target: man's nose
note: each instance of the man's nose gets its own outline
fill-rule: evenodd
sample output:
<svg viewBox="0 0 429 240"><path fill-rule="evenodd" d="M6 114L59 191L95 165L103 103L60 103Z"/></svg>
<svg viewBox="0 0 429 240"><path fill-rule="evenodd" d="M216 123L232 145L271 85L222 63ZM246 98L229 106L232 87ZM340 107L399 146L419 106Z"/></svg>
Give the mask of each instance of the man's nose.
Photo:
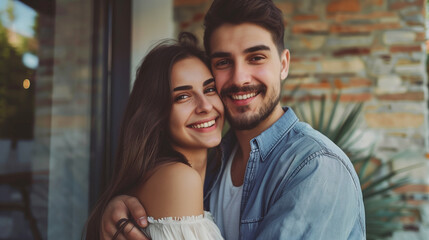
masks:
<svg viewBox="0 0 429 240"><path fill-rule="evenodd" d="M251 80L250 73L248 68L245 63L241 62L236 62L236 63L234 66L231 79L233 84L237 86L243 86L249 84L250 84Z"/></svg>

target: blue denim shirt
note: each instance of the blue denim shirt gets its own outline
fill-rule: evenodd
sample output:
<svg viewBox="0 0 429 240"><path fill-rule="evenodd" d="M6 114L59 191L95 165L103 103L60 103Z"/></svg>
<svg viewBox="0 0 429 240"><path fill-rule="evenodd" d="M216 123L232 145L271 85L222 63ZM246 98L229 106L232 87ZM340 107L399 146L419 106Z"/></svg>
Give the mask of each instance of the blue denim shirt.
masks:
<svg viewBox="0 0 429 240"><path fill-rule="evenodd" d="M251 150L245 174L240 214L240 239L286 239L290 240L305 239L341 240L346 239L366 239L364 208L360 183L353 166L349 159L342 150L326 137L299 120L291 108L284 108L285 112L283 116L264 132L250 141ZM230 153L237 142L234 134L231 130L222 140L222 161L221 166L216 167L215 161L210 162L208 167L205 185L205 208L208 209L210 198L216 199L219 189L220 176Z"/></svg>

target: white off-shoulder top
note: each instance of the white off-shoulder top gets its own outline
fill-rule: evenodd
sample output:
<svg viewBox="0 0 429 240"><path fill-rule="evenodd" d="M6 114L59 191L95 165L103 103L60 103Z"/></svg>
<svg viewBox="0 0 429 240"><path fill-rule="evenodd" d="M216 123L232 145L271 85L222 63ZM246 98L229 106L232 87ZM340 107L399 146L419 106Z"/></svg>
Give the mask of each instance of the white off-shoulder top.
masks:
<svg viewBox="0 0 429 240"><path fill-rule="evenodd" d="M143 230L151 239L156 240L202 240L218 240L223 238L218 228L214 222L212 216L209 212L205 211L205 213L198 216L189 216L177 218L169 217L158 219L155 220L153 217L148 217L149 224L147 228Z"/></svg>

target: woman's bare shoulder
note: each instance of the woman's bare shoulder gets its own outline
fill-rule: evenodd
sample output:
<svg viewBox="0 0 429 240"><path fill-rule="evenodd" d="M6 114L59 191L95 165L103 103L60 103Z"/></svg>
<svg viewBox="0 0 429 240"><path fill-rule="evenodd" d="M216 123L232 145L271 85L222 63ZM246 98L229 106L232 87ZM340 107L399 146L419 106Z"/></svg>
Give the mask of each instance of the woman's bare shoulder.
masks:
<svg viewBox="0 0 429 240"><path fill-rule="evenodd" d="M199 215L203 213L203 183L200 174L192 168L182 163L172 163L170 164L166 164L160 167L141 185L136 190L136 196L139 198L146 210L148 215L153 217L156 219L164 217L177 217Z"/></svg>

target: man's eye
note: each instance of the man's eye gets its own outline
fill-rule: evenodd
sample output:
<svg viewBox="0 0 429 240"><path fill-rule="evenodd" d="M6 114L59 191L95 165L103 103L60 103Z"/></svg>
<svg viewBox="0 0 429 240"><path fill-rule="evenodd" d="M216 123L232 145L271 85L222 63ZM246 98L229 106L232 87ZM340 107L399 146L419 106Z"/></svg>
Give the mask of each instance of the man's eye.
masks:
<svg viewBox="0 0 429 240"><path fill-rule="evenodd" d="M223 59L221 60L220 60L215 63L215 67L224 67L229 64L230 64L231 61L227 59Z"/></svg>
<svg viewBox="0 0 429 240"><path fill-rule="evenodd" d="M265 59L263 56L252 56L254 57L250 58L250 61L259 61Z"/></svg>

